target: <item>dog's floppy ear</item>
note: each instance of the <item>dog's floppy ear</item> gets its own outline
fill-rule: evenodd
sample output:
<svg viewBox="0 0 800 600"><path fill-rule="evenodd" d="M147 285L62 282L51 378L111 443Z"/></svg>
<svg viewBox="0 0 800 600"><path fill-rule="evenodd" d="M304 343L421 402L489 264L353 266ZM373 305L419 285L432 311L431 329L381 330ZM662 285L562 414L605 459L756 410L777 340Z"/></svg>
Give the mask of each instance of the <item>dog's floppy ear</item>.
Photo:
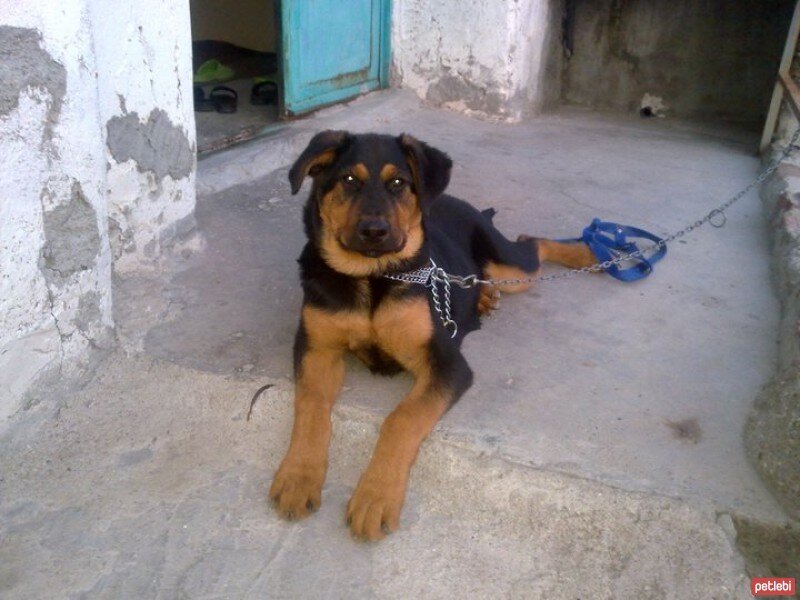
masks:
<svg viewBox="0 0 800 600"><path fill-rule="evenodd" d="M405 154L413 174L415 190L417 194L423 202L423 206L440 195L445 189L449 183L452 165L452 161L447 154L420 141L408 134L403 134L397 139Z"/></svg>
<svg viewBox="0 0 800 600"><path fill-rule="evenodd" d="M318 174L327 166L334 162L337 152L351 136L347 131L327 130L315 135L289 171L289 179L293 196L299 191L306 176L314 176Z"/></svg>

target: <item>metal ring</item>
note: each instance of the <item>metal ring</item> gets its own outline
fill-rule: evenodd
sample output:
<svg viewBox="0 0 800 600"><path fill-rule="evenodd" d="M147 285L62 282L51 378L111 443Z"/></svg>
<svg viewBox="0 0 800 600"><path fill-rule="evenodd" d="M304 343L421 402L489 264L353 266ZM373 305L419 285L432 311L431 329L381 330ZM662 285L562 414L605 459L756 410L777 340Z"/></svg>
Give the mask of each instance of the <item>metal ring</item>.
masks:
<svg viewBox="0 0 800 600"><path fill-rule="evenodd" d="M709 222L712 226L716 228L720 228L724 227L727 221L727 218L723 210L718 209L713 209L709 214ZM722 220L715 222L714 218L721 216Z"/></svg>

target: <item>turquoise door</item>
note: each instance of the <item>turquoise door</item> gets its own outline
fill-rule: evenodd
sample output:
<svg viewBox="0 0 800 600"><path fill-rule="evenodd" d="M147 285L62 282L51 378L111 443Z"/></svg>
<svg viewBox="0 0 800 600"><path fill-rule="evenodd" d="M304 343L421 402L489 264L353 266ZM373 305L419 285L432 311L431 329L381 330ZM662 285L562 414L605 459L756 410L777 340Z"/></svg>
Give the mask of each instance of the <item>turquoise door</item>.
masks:
<svg viewBox="0 0 800 600"><path fill-rule="evenodd" d="M295 115L350 98L368 91L387 86L389 60L390 16L390 0L282 0L280 6L282 31L281 37L283 61L284 109L286 114Z"/></svg>

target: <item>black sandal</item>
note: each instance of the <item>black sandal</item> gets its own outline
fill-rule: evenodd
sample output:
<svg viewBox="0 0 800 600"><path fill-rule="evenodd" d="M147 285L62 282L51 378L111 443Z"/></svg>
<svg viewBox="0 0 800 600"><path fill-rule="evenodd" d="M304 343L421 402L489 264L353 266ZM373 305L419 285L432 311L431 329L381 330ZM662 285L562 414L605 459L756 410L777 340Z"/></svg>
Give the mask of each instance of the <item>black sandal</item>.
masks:
<svg viewBox="0 0 800 600"><path fill-rule="evenodd" d="M200 86L194 86L193 90L194 100L194 110L198 112L211 112L215 110L214 102L206 97L203 88Z"/></svg>
<svg viewBox="0 0 800 600"><path fill-rule="evenodd" d="M251 94L250 103L254 105L263 105L276 104L278 92L278 88L277 84L271 81L264 81L256 84L252 87Z"/></svg>
<svg viewBox="0 0 800 600"><path fill-rule="evenodd" d="M217 112L226 114L235 113L237 109L238 93L233 89L229 87L220 85L213 88L209 95L209 99L212 101Z"/></svg>

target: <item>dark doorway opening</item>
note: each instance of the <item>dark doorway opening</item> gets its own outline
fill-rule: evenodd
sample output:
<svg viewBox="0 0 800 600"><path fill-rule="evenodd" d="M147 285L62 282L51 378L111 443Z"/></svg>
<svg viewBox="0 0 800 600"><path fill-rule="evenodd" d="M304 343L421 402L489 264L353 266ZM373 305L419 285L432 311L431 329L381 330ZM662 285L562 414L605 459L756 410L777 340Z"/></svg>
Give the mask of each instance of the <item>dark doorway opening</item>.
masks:
<svg viewBox="0 0 800 600"><path fill-rule="evenodd" d="M254 137L275 125L279 115L280 61L278 57L279 39L279 25L273 0L238 0L234 3L215 0L190 0L191 15L194 87L198 153L214 151Z"/></svg>

